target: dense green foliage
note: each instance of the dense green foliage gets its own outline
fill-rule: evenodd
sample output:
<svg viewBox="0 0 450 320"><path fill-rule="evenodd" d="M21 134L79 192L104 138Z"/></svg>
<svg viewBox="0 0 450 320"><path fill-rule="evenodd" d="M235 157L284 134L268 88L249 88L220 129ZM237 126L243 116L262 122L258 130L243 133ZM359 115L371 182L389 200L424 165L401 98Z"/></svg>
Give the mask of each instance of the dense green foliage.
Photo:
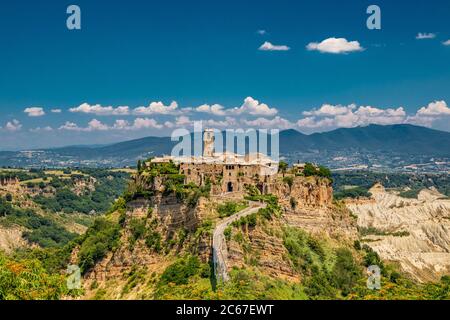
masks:
<svg viewBox="0 0 450 320"><path fill-rule="evenodd" d="M39 260L41 263L43 268L49 273L60 273L61 271L66 269L70 262L71 254L77 243L76 240L74 240L63 246L58 247L42 248L32 248L20 249L16 251L13 255L14 259L18 261L31 260Z"/></svg>
<svg viewBox="0 0 450 320"><path fill-rule="evenodd" d="M34 198L35 202L41 205L43 209L54 212L62 212L71 213L76 212L88 214L93 212L98 213L106 212L114 201L117 198L122 194L126 186L128 174L121 172L115 172L99 169L84 169L83 172L96 180L94 186L96 190L90 191L86 191L80 195L75 194L71 189L75 180L89 179L83 176L72 175L70 179L63 179L53 176L49 185L57 190L55 195L51 197L44 195L39 195Z"/></svg>
<svg viewBox="0 0 450 320"><path fill-rule="evenodd" d="M284 173L286 173L289 166L287 162L283 161L280 161L278 166L279 172Z"/></svg>
<svg viewBox="0 0 450 320"><path fill-rule="evenodd" d="M281 216L281 209L278 203L278 199L275 195L271 194L263 194L254 186L246 186L247 196L244 197L246 200L253 201L264 202L267 204L266 208L260 209L256 215L261 217L267 220L271 220L273 216Z"/></svg>
<svg viewBox="0 0 450 320"><path fill-rule="evenodd" d="M202 264L197 257L193 256L188 256L178 260L173 264L168 267L162 274L160 280L160 285L166 285L170 283L173 283L178 285L183 284L187 284L190 277L198 274L205 278L210 278L210 269L208 264Z"/></svg>
<svg viewBox="0 0 450 320"><path fill-rule="evenodd" d="M132 246L139 239L144 236L144 235L146 231L146 219L142 219L135 218L131 219L128 225L129 230L131 234L130 241Z"/></svg>
<svg viewBox="0 0 450 320"><path fill-rule="evenodd" d="M405 231L401 231L391 232L385 230L381 230L373 227L358 227L359 234L362 236L372 235L389 236L395 236L400 237L405 236L409 236L409 232Z"/></svg>
<svg viewBox="0 0 450 320"><path fill-rule="evenodd" d="M107 253L118 245L120 233L120 226L119 224L108 220L104 218L100 218L95 221L93 226L90 227L82 239L78 256L78 263L82 272L88 271L95 263L103 258Z"/></svg>
<svg viewBox="0 0 450 320"><path fill-rule="evenodd" d="M248 268L239 269L235 268L230 273L230 281L225 284L221 284L217 290L217 295L212 298L220 299L243 300L305 300L308 298L302 285L298 283L292 283L279 279L275 279L262 274L256 270Z"/></svg>
<svg viewBox="0 0 450 320"><path fill-rule="evenodd" d="M336 251L336 261L332 273L332 278L334 281L334 285L341 290L343 295L346 296L352 292L353 288L360 279L361 279L362 275L361 267L357 263L354 258L352 253L349 249L345 248L338 248Z"/></svg>
<svg viewBox="0 0 450 320"><path fill-rule="evenodd" d="M419 189L410 189L412 190L408 190L400 192L399 195L400 196L404 198L413 199L417 199L419 194L421 190Z"/></svg>
<svg viewBox="0 0 450 320"><path fill-rule="evenodd" d="M131 248L132 248L138 239L143 239L148 248L153 250L157 253L160 253L163 248L162 241L162 237L160 233L156 229L158 222L156 218L147 223L147 218L142 218L140 219L136 218L132 218L128 223L128 228L131 234L129 239ZM166 245L167 250L169 246L173 244L169 241Z"/></svg>
<svg viewBox="0 0 450 320"><path fill-rule="evenodd" d="M363 197L370 197L371 193L366 189L361 187L351 187L353 188L348 188L341 190L343 191L335 192L334 195L334 199L339 200L346 198L354 198L352 199Z"/></svg>
<svg viewBox="0 0 450 320"><path fill-rule="evenodd" d="M243 210L248 207L248 204L244 202L240 202L240 203L232 201L229 201L224 203L217 206L217 210L220 218L228 217Z"/></svg>
<svg viewBox="0 0 450 320"><path fill-rule="evenodd" d="M376 252L366 245L360 249L364 254L363 266L367 267L373 265L379 266L381 270L381 290L372 290L367 287L366 278L360 279L357 284L353 286L351 294L347 297L350 299L380 300L437 300L450 299L450 277L446 276L442 277L441 281L436 283L418 284L404 277L390 265L386 265L381 259Z"/></svg>
<svg viewBox="0 0 450 320"><path fill-rule="evenodd" d="M306 163L303 171L303 175L307 177L310 176L317 176L322 177L331 178L331 171L327 168L323 166L317 166L313 164L309 163Z"/></svg>
<svg viewBox="0 0 450 320"><path fill-rule="evenodd" d="M179 166L172 162L166 163L149 163L145 168L141 166L140 175L145 178L147 184L152 185L157 177L162 179L164 187L164 195L175 194L178 199L186 202L189 206L193 207L197 204L200 197L208 197L211 189L211 184L208 180L204 186L200 187L193 183L185 184L185 176L179 173ZM128 201L141 197L149 197L153 195L152 192L142 186L141 183L131 184L124 198Z"/></svg>
<svg viewBox="0 0 450 320"><path fill-rule="evenodd" d="M345 248L340 248L333 250L324 243L316 239L299 229L288 227L284 229L284 244L289 253L289 257L297 271L303 275L304 279L304 290L310 299L330 299L337 298L342 295L345 296L349 294L352 288L362 276L362 271L355 261L352 252Z"/></svg>
<svg viewBox="0 0 450 320"><path fill-rule="evenodd" d="M415 283L413 281L403 278L398 278L395 282L382 276L381 283L381 290L372 290L368 289L365 280L360 280L358 284L353 289L353 293L348 297L349 299L368 300L446 300L450 299L450 278L447 276L443 276L440 282L434 283L428 283L423 285Z"/></svg>
<svg viewBox="0 0 450 320"><path fill-rule="evenodd" d="M187 256L177 259L174 263L167 267L159 278L159 280L156 284L156 289L154 295L154 299L177 299L196 298L197 293L186 288L190 288L204 284L211 277L211 269L209 264L203 263L195 256ZM205 291L199 295L208 294L213 294L212 288L210 286L206 285Z"/></svg>
<svg viewBox="0 0 450 320"><path fill-rule="evenodd" d="M22 209L14 207L11 203L0 197L0 224L5 226L18 225L26 228L28 230L23 233L23 237L31 243L35 243L43 247L52 247L64 245L77 236L69 232L51 219L37 214L32 209Z"/></svg>
<svg viewBox="0 0 450 320"><path fill-rule="evenodd" d="M64 276L57 274L51 274L46 271L39 260L35 259L29 259L21 261L16 261L6 257L0 252L0 300L53 300L62 298L68 291L66 287Z"/></svg>
<svg viewBox="0 0 450 320"><path fill-rule="evenodd" d="M232 226L236 227L240 227L244 226L249 227L255 227L257 223L257 214L255 213L248 215L240 218L232 223Z"/></svg>
<svg viewBox="0 0 450 320"><path fill-rule="evenodd" d="M33 180L41 178L42 179L46 179L47 177L43 170L39 169L22 170L18 169L12 170L14 169L1 169L0 172L0 180L9 179L17 179L20 181L24 181Z"/></svg>

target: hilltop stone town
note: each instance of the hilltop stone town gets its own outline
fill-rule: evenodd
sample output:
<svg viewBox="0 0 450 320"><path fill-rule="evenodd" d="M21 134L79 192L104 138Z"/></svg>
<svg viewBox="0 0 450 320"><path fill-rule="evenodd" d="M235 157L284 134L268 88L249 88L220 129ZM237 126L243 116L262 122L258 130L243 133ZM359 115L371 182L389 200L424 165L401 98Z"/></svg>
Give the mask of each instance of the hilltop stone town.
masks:
<svg viewBox="0 0 450 320"><path fill-rule="evenodd" d="M245 186L251 184L257 186L261 193L266 194L271 192L271 186L276 180L278 171L279 163L263 153L250 153L243 155L231 152L216 153L214 149L215 138L214 137L214 131L210 129L205 129L203 136L203 156L183 156L179 157L169 156L158 157L151 160L149 164L154 163L167 163L172 162L180 166L180 174L184 175L186 184L193 183L199 186L204 186L207 182L211 182L213 186L211 191L212 195L227 193L245 191Z"/></svg>

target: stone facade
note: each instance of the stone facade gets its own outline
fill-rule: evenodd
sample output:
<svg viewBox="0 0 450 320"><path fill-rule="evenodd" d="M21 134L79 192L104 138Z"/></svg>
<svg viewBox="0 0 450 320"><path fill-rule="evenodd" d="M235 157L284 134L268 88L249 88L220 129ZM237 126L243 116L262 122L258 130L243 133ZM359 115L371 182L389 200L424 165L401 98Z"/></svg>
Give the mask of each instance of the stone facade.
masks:
<svg viewBox="0 0 450 320"><path fill-rule="evenodd" d="M172 161L180 166L180 174L184 175L186 184L192 183L201 186L211 183L211 193L214 195L236 192L244 192L246 185L256 185L262 193L270 193L270 186L276 179L278 171L278 162L261 153L257 153L242 155L228 152L218 153L214 153L214 135L212 130L205 130L203 137L203 156L196 157L192 156L178 157L178 158L167 156L153 159L151 163L162 163Z"/></svg>

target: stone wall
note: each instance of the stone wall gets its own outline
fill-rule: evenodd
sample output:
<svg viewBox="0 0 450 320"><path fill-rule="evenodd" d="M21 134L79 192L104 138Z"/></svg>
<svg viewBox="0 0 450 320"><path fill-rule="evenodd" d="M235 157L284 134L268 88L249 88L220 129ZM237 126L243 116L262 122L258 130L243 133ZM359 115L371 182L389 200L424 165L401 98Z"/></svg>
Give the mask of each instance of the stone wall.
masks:
<svg viewBox="0 0 450 320"><path fill-rule="evenodd" d="M269 176L264 166L258 165L226 164L208 164L182 163L180 166L180 174L186 175L186 183L193 183L202 187L209 180L213 186L211 193L214 195L232 192L241 192L245 191L245 185L261 185L260 189L263 192L268 189L263 186L272 180L273 176Z"/></svg>

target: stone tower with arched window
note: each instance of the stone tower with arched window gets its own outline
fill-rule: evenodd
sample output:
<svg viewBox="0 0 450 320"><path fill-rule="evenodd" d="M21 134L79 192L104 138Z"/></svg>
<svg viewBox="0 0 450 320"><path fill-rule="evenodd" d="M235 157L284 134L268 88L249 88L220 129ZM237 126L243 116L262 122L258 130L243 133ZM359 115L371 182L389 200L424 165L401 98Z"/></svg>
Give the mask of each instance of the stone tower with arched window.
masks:
<svg viewBox="0 0 450 320"><path fill-rule="evenodd" d="M214 130L210 129L205 129L203 137L204 147L203 152L203 156L206 157L213 157L214 151Z"/></svg>

